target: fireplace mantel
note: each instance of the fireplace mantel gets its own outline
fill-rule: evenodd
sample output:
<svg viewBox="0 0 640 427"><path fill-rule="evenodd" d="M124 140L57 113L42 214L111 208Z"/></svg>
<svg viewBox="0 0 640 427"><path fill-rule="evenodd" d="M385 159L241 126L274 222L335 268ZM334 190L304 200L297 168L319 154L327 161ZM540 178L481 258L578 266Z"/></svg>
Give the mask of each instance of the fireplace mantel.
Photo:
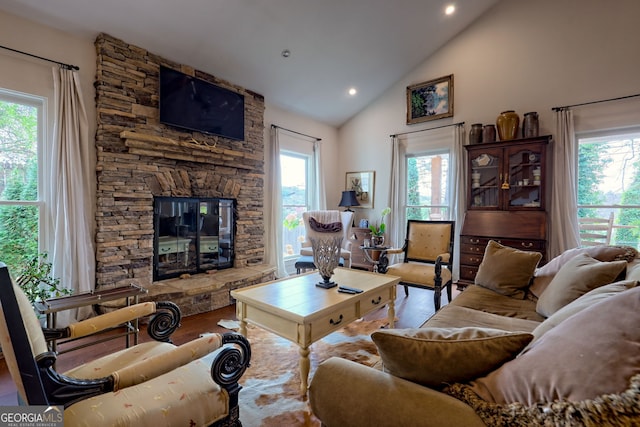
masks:
<svg viewBox="0 0 640 427"><path fill-rule="evenodd" d="M191 141L180 141L169 138L127 130L120 132L120 137L125 140L125 145L131 154L143 155L153 157L159 157L168 159L188 161L211 164L221 166L226 166L231 162L238 168L249 170L255 169L255 166L246 160L263 161L256 156L252 157L250 153L245 153L223 149L193 140ZM245 161L238 161L243 158Z"/></svg>

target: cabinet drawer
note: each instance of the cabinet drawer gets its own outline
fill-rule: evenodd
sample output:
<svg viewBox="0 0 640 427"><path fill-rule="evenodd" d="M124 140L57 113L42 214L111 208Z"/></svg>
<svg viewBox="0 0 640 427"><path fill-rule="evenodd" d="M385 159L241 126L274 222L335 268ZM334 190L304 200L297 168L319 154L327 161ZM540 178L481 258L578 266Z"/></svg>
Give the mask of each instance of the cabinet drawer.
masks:
<svg viewBox="0 0 640 427"><path fill-rule="evenodd" d="M460 278L467 281L474 282L476 274L477 274L478 268L477 266L464 265L460 265Z"/></svg>
<svg viewBox="0 0 640 427"><path fill-rule="evenodd" d="M487 244L490 239L490 238L474 236L464 235L462 236L461 237L461 245L480 246L484 248Z"/></svg>
<svg viewBox="0 0 640 427"><path fill-rule="evenodd" d="M463 244L461 247L461 254L472 254L479 255L481 258L483 255L485 250L486 244L482 245Z"/></svg>
<svg viewBox="0 0 640 427"><path fill-rule="evenodd" d="M516 249L528 251L544 251L545 245L545 241L533 240L507 239L494 239L499 243L505 246L508 246Z"/></svg>
<svg viewBox="0 0 640 427"><path fill-rule="evenodd" d="M331 332L345 326L358 318L356 308L357 306L356 299L353 299L353 304L336 311L333 313L325 316L313 321L310 325L311 337L311 342L314 342Z"/></svg>
<svg viewBox="0 0 640 427"><path fill-rule="evenodd" d="M467 265L476 266L480 265L481 262L483 257L483 254L477 254L461 253L460 256L460 261L461 265Z"/></svg>

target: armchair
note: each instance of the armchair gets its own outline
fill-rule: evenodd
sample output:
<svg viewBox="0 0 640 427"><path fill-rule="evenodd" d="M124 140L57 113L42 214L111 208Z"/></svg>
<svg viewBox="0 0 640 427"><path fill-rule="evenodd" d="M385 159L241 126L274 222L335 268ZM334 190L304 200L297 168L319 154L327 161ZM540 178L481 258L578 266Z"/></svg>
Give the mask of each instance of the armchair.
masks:
<svg viewBox="0 0 640 427"><path fill-rule="evenodd" d="M59 405L64 407L64 422L66 426L86 425L157 426L190 425L239 426L238 394L241 388L237 382L248 367L251 355L249 342L237 333L208 335L177 347L170 343L169 335L179 326L180 312L174 303L141 303L70 325L66 328L42 330L39 320L23 291L12 283L7 267L0 262L0 342L10 374L17 387L20 401L30 405ZM84 364L64 373L55 372L56 353L48 350L47 339L72 338L84 336L121 323L154 313L149 323L149 333L156 341L142 343ZM200 358L219 349L210 368Z"/></svg>
<svg viewBox="0 0 640 427"><path fill-rule="evenodd" d="M309 238L313 233L309 224L309 218L312 217L321 223L325 223L342 222L343 237L342 244L340 253L340 257L344 259L345 267L350 267L351 251L351 242L349 238L352 225L353 212L349 211L325 210L318 211L309 211L302 214L306 233L305 240L301 245L300 255L305 256L313 256L313 252Z"/></svg>
<svg viewBox="0 0 640 427"><path fill-rule="evenodd" d="M381 253L377 271L400 277L407 296L409 286L434 290L434 305L436 311L440 309L442 288L446 286L448 301L452 300L452 274L455 221L431 221L409 220L407 224L406 240L403 247L385 250ZM398 263L388 266L388 254L404 254L403 262Z"/></svg>

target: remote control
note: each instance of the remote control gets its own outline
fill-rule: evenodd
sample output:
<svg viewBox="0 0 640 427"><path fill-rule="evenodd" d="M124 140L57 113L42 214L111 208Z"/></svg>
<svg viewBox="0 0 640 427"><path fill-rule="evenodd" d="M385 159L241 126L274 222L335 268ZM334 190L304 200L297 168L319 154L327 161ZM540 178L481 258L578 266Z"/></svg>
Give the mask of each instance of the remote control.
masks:
<svg viewBox="0 0 640 427"><path fill-rule="evenodd" d="M358 292L353 291L340 288L338 288L338 292L341 293L351 294L354 295L358 293Z"/></svg>
<svg viewBox="0 0 640 427"><path fill-rule="evenodd" d="M350 291L356 293L362 293L363 291L362 289L354 288L346 286L339 286L339 290L343 290Z"/></svg>

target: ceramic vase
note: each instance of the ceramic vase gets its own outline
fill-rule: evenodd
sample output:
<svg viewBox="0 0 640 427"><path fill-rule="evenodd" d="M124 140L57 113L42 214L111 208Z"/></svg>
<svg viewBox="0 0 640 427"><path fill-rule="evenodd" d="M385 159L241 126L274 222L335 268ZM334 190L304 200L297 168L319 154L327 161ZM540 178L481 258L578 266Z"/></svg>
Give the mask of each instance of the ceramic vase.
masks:
<svg viewBox="0 0 640 427"><path fill-rule="evenodd" d="M478 123L471 125L471 129L469 133L469 144L477 144L482 142L482 135L483 129L482 124Z"/></svg>
<svg viewBox="0 0 640 427"><path fill-rule="evenodd" d="M537 112L529 112L524 114L523 124L522 129L522 134L523 138L528 138L537 137L539 133L539 123L538 116Z"/></svg>
<svg viewBox="0 0 640 427"><path fill-rule="evenodd" d="M514 139L518 135L519 123L519 117L517 113L513 110L508 110L501 113L498 117L496 121L496 125L498 132L499 138L501 141Z"/></svg>
<svg viewBox="0 0 640 427"><path fill-rule="evenodd" d="M486 125L483 127L482 140L483 143L492 142L496 141L496 129L494 125L490 124L491 125Z"/></svg>

